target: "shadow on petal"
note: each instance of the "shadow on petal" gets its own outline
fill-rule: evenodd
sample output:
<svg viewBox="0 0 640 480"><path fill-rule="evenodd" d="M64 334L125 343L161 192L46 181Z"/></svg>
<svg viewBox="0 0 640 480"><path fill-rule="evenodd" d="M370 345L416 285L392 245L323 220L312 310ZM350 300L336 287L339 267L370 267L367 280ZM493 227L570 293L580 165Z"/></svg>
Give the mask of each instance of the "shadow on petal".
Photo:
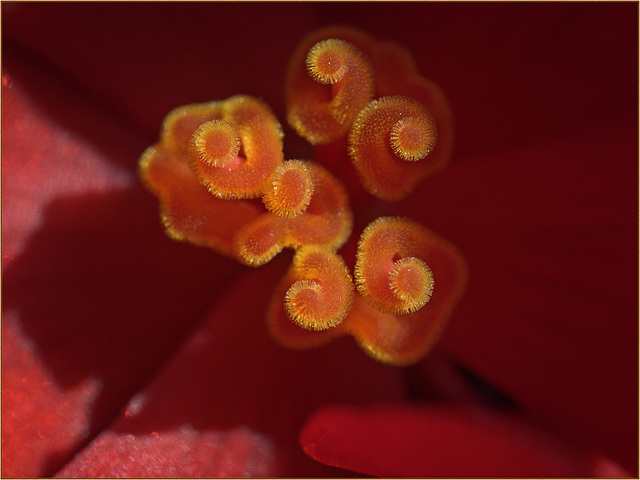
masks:
<svg viewBox="0 0 640 480"><path fill-rule="evenodd" d="M131 396L165 360L242 269L230 260L216 255L209 251L175 243L166 238L158 222L155 202L137 190L56 199L45 211L43 228L31 237L23 252L3 273L3 311L12 312L21 331L34 346L35 354L59 389L70 391L91 377L101 384L100 392L86 404L88 425L81 425L82 435L77 431L79 441L103 428ZM49 409L64 408L54 402L48 406L45 390L21 401L3 388L3 410L10 409L23 422L48 422ZM56 468L71 452L47 452L52 456L44 470L31 472L26 475L38 475ZM6 441L24 443L23 448L28 452L29 438L7 438ZM3 371L12 369L12 357L3 362ZM11 428L11 420L4 424L5 429Z"/></svg>

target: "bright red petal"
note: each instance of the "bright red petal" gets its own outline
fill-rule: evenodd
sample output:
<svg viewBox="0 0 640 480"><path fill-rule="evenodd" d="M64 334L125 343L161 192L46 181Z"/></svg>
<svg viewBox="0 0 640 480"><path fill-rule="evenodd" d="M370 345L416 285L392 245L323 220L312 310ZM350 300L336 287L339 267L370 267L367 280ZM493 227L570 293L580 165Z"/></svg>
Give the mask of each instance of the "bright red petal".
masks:
<svg viewBox="0 0 640 480"><path fill-rule="evenodd" d="M300 441L306 453L317 460L366 474L384 477L456 477L463 478L572 477L593 474L594 461L563 445L513 416L500 415L480 410L463 410L431 406L413 407L400 407L388 406L360 410L344 407L327 407L311 417L301 435ZM618 474L625 472L618 468Z"/></svg>
<svg viewBox="0 0 640 480"><path fill-rule="evenodd" d="M380 365L361 355L354 342L345 339L315 350L301 352L286 350L274 344L267 335L264 311L271 298L271 288L284 272L285 261L277 259L268 265L245 275L229 289L201 326L150 384L135 396L115 423L105 431L60 472L59 476L189 476L212 477L220 475L236 476L334 476L337 472L323 467L304 456L296 444L296 438L304 420L312 410L326 403L338 402L362 405L372 402L403 400L404 392L401 370Z"/></svg>
<svg viewBox="0 0 640 480"><path fill-rule="evenodd" d="M177 244L166 237L159 222L157 201L142 188L135 175L136 161L144 146L134 130L104 114L69 85L60 85L52 71L35 68L9 54L3 60L2 226L3 244L2 298L3 316L2 406L3 420L3 476L31 476L49 475L63 464L86 439L100 431L166 357L240 270L235 264L208 251ZM34 79L48 78L46 86Z"/></svg>

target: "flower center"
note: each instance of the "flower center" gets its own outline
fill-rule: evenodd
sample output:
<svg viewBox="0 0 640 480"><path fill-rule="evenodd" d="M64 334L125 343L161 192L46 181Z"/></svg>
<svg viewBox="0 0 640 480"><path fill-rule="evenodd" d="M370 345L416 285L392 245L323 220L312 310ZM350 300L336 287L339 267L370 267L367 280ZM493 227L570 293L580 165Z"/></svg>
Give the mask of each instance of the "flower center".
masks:
<svg viewBox="0 0 640 480"><path fill-rule="evenodd" d="M447 163L451 149L451 121L446 99L435 85L419 76L405 51L350 28L335 27L316 31L303 40L290 61L285 84L288 125L312 145L331 144L316 151L315 160L285 160L282 127L268 105L256 98L241 94L224 100L175 108L164 120L159 142L145 151L140 160L140 175L147 188L159 197L162 220L170 237L213 249L255 268L271 260L285 247L295 251L289 271L275 288L266 318L275 341L295 349L316 346L343 335L351 335L366 353L380 361L403 366L416 361L429 351L446 322L466 282L466 267L456 248L414 220L404 217L380 217L365 227L358 243L353 278L339 250L351 237L355 217L342 179L320 164L331 165L345 173L344 162L352 163L366 193L388 203L407 197L427 176Z"/></svg>

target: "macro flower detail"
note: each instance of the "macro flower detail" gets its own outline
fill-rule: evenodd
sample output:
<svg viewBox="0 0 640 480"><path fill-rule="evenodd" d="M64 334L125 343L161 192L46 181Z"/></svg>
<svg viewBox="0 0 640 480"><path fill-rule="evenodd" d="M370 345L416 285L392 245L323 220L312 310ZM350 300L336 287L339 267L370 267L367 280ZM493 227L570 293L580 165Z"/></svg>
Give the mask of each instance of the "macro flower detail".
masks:
<svg viewBox="0 0 640 480"><path fill-rule="evenodd" d="M437 135L435 122L426 108L415 100L401 96L389 96L372 101L360 112L353 125L349 135L349 154L367 192L386 201L398 200L406 196L432 169L432 163L426 158L435 147Z"/></svg>
<svg viewBox="0 0 640 480"><path fill-rule="evenodd" d="M297 133L313 144L325 144L349 138L349 157L357 169L364 188L370 194L386 201L395 201L406 197L420 181L446 164L451 156L453 137L452 118L446 97L435 84L419 75L412 60L405 50L393 44L378 41L359 31L345 27L327 27L309 35L301 42L290 63L286 84L288 121Z"/></svg>
<svg viewBox="0 0 640 480"><path fill-rule="evenodd" d="M229 477L342 478L356 476L450 478L637 478L638 473L637 102L637 7L629 3L539 4L356 3L341 5L313 3L243 5L190 3L44 3L3 3L3 138L2 477L204 478ZM342 135L326 144L308 142L288 123L286 77L293 64L327 105L344 89L346 76L332 84L315 82L306 61L315 44L349 44L371 73L369 98L350 110ZM405 167L431 166L421 179L413 167L408 194L396 202L369 191L350 151L351 132L363 110L395 96L415 101L431 116L436 136L425 157L415 161L424 134L415 120L389 123L376 141L385 148L375 157ZM197 177L194 165L238 168L260 158L242 145L253 140L229 114L237 93L282 125L275 168L253 197L217 196ZM368 266L385 278L382 300L430 298L414 312L381 311L365 299L358 277L358 253L368 245ZM368 243L399 220L419 226L414 249L395 231L389 244ZM337 16L365 33L326 25ZM459 303L465 276L458 250L469 264L469 283ZM455 114L455 133L451 128L447 102ZM260 130L268 145L273 125ZM454 310L448 321L437 305ZM428 78L446 88L446 100ZM422 246L437 235L432 251ZM178 105L172 121L161 120Z"/></svg>
<svg viewBox="0 0 640 480"><path fill-rule="evenodd" d="M343 187L333 176L319 165L309 166L297 160L283 161L281 127L267 106L252 97L236 96L221 102L188 105L174 109L165 119L158 144L147 149L140 158L140 175L147 188L160 198L162 220L170 237L208 247L248 265L261 265L269 261L285 247L312 243L339 248L351 232L351 215ZM256 201L254 197L262 197L263 203Z"/></svg>
<svg viewBox="0 0 640 480"><path fill-rule="evenodd" d="M330 38L314 44L308 52L304 48L299 50L297 56L305 55L307 60L303 63L294 58L288 91L289 95L288 120L297 133L312 144L326 144L344 136L358 113L373 96L373 75L369 62L358 49L346 41ZM329 93L324 85L329 86Z"/></svg>
<svg viewBox="0 0 640 480"><path fill-rule="evenodd" d="M380 362L398 365L412 364L428 352L437 339L467 281L463 259L453 245L408 218L381 217L364 229L355 260L354 281L349 267L354 259L344 259L337 251L349 241L354 223L361 226L362 220L350 205L349 196L357 187L385 201L402 199L439 163L446 161L446 140L451 138L443 95L413 71L411 62L401 49L374 40L355 30L340 27L315 33L303 41L291 60L286 82L288 122L296 132L312 145L336 143L340 148L337 158L351 156L363 186L347 187L328 168L336 159L330 159L326 168L313 160L285 160L282 127L267 104L247 95L176 108L164 120L159 142L145 151L140 160L140 175L147 188L159 197L162 220L169 236L213 249L246 265L259 266L268 262L287 246L295 250L291 268L273 292L273 300L266 316L272 337L283 346L300 349L317 346L340 336L351 335L364 351ZM445 149L438 150L440 130L445 133ZM391 68L399 74L393 82L389 74Z"/></svg>

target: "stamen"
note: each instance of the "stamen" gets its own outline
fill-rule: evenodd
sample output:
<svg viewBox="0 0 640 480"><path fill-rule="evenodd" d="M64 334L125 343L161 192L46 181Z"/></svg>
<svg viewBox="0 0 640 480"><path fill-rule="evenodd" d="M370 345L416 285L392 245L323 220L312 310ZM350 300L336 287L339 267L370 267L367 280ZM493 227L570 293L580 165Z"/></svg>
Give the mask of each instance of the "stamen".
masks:
<svg viewBox="0 0 640 480"><path fill-rule="evenodd" d="M341 182L322 167L314 162L308 162L314 185L314 191L308 206L303 214L290 220L288 226L288 241L290 246L294 247L304 245L319 245L329 248L338 249L346 242L352 232L353 216L349 203L349 198L345 189Z"/></svg>
<svg viewBox="0 0 640 480"><path fill-rule="evenodd" d="M265 264L275 257L284 247L286 243L286 219L267 213L265 213L255 220L243 227L236 235L234 253L245 264L258 267Z"/></svg>
<svg viewBox="0 0 640 480"><path fill-rule="evenodd" d="M204 125L196 131L191 141L192 147L192 168L199 179L216 197L234 199L259 197L267 184L268 180L283 160L282 143L282 133L280 125L268 106L255 98L246 96L234 96L220 103L222 114L222 121ZM237 150L234 138L239 138L239 147Z"/></svg>
<svg viewBox="0 0 640 480"><path fill-rule="evenodd" d="M349 68L343 53L352 47L348 43L341 40L334 39L330 39L318 43L312 47L307 56L307 68L310 75L318 82L324 84L333 84L343 79Z"/></svg>
<svg viewBox="0 0 640 480"><path fill-rule="evenodd" d="M305 162L298 160L290 160L281 164L275 171L270 180L270 184L263 195L263 200L266 208L276 215L290 218L295 217L303 213L306 209L311 199L314 187L311 171L307 166Z"/></svg>
<svg viewBox="0 0 640 480"><path fill-rule="evenodd" d="M422 159L428 155L434 148L436 141L435 124L429 119L410 117L399 119L391 129L390 140L391 146L395 154L400 158L407 161L417 161Z"/></svg>
<svg viewBox="0 0 640 480"><path fill-rule="evenodd" d="M415 257L405 257L393 263L395 264L389 274L390 288L404 307L407 314L418 310L424 306L430 299L433 291L434 285L433 275L429 267L421 260Z"/></svg>
<svg viewBox="0 0 640 480"><path fill-rule="evenodd" d="M353 45L343 40L335 39L327 39L317 43L310 48L303 43L294 56L287 79L287 118L289 123L296 132L312 144L326 144L344 136L358 113L372 97L374 88L372 68L367 58Z"/></svg>
<svg viewBox="0 0 640 480"><path fill-rule="evenodd" d="M207 103L191 104L175 108L166 116L161 127L160 142L166 149L182 156L187 159L189 152L191 138L197 129L203 124L209 121L222 118L222 111L220 102L209 102Z"/></svg>
<svg viewBox="0 0 640 480"><path fill-rule="evenodd" d="M359 243L355 273L357 288L360 294L355 297L353 308L342 324L342 328L354 337L362 349L378 361L400 366L408 365L417 361L429 352L439 337L463 291L467 280L466 265L457 249L451 244L416 222L405 218L383 217L373 222L365 230ZM433 286L433 278L437 279L437 287Z"/></svg>
<svg viewBox="0 0 640 480"><path fill-rule="evenodd" d="M285 247L299 248L308 245L314 245L332 249L340 248L350 235L352 227L352 214L349 208L347 195L339 181L324 169L313 162L308 162L306 166L311 174L311 179L315 185L313 194L306 210L296 217L288 218L265 212L261 217L245 227L237 236L235 252L242 262L250 265L259 266L269 261Z"/></svg>
<svg viewBox="0 0 640 480"><path fill-rule="evenodd" d="M260 218L263 210L260 205L248 200L227 201L214 197L199 182L192 172L185 158L168 151L160 145L146 149L139 162L139 175L146 187L160 199L160 216L168 235L174 239L208 247L224 255L236 257L235 244L234 240L240 229Z"/></svg>
<svg viewBox="0 0 640 480"><path fill-rule="evenodd" d="M373 195L384 200L391 201L399 200L411 192L417 183L429 173L432 167L426 159L435 146L437 137L435 123L432 117L425 107L415 100L401 96L391 96L372 101L359 114L352 127L349 137L349 154L361 178L364 188Z"/></svg>
<svg viewBox="0 0 640 480"><path fill-rule="evenodd" d="M358 290L365 300L375 308L383 312L403 314L411 313L423 307L431 297L434 287L433 275L426 262L429 256L429 235L421 225L411 220L391 217L381 217L369 225L362 234L358 247L355 274Z"/></svg>
<svg viewBox="0 0 640 480"><path fill-rule="evenodd" d="M292 267L293 275L297 280L291 286L285 295L285 308L291 320L303 328L310 330L325 330L336 326L344 319L351 307L353 299L353 283L342 258L328 249L323 249L319 247L304 247L296 253Z"/></svg>
<svg viewBox="0 0 640 480"><path fill-rule="evenodd" d="M440 334L466 283L466 265L455 247L418 223L406 218L385 217L375 220L364 231L357 248L354 283L344 261L336 252L349 239L354 221L345 185L322 166L310 161L284 160L281 127L268 105L250 96L235 96L223 101L188 105L172 110L163 122L159 142L145 151L139 161L139 175L146 187L159 198L161 218L169 237L209 247L246 265L261 266L287 247L295 249L292 266L277 286L266 316L270 332L280 344L292 348L316 347L342 335L351 335L368 354L379 361L395 365L409 365L428 353ZM405 49L375 40L363 33L346 27L329 27L309 35L296 51L286 78L287 118L292 127L312 144L333 144L315 152L315 158L331 155L328 164L335 166L349 154L367 191L385 201L397 200L407 195L426 175L443 166L450 157L452 141L451 115L447 101L437 86L420 76Z"/></svg>
<svg viewBox="0 0 640 480"><path fill-rule="evenodd" d="M231 161L237 158L240 147L240 139L234 126L222 120L212 120L201 125L194 133L191 140L192 152L200 161L214 167L224 167L231 163Z"/></svg>

